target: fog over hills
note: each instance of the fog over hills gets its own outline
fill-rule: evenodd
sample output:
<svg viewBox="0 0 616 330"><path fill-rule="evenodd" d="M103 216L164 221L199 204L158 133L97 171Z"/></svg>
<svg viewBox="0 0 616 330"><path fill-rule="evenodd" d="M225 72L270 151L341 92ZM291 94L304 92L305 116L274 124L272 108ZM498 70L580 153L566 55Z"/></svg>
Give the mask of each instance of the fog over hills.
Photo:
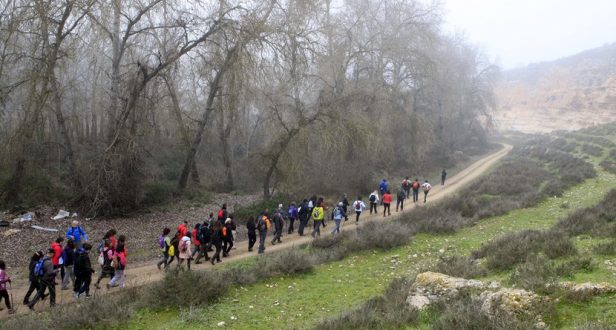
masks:
<svg viewBox="0 0 616 330"><path fill-rule="evenodd" d="M548 62L542 62L503 72L502 79L496 89L498 106L494 116L497 127L501 130L515 130L527 132L547 132L559 129L577 129L616 120L616 42L602 47L585 51L575 55Z"/></svg>

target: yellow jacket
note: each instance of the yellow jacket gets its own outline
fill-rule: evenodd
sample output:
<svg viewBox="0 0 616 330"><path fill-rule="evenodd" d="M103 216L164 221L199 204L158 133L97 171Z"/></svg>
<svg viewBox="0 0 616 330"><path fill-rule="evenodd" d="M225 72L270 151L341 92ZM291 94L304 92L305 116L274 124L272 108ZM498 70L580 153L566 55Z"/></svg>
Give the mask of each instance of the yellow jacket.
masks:
<svg viewBox="0 0 616 330"><path fill-rule="evenodd" d="M324 211L323 207L317 207L319 206L315 207L314 208L312 212L312 217L314 221L322 221L324 218Z"/></svg>

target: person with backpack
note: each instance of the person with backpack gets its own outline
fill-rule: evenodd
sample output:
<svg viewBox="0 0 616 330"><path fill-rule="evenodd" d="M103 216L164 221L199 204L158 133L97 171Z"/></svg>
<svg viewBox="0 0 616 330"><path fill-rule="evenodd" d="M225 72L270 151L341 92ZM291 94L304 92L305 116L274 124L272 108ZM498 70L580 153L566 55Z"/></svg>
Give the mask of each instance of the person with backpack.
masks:
<svg viewBox="0 0 616 330"><path fill-rule="evenodd" d="M348 215L347 210L348 212L348 206L350 205L347 196L346 192L343 196L342 201L341 201L343 204L342 208L344 213L345 221L348 221Z"/></svg>
<svg viewBox="0 0 616 330"><path fill-rule="evenodd" d="M177 267L178 269L183 270L183 265L184 261L186 261L188 270L190 270L191 262L191 240L190 233L187 232L185 236L181 238L181 239L178 246L179 248L179 261Z"/></svg>
<svg viewBox="0 0 616 330"><path fill-rule="evenodd" d="M213 212L210 212L207 221L208 225L209 235L210 239L208 241L207 246L205 250L207 252L213 252L212 246L211 237L214 227L216 220Z"/></svg>
<svg viewBox="0 0 616 330"><path fill-rule="evenodd" d="M399 189L397 195L396 212L398 212L398 210L403 211L404 205L404 201L406 198L406 191L405 193L404 189Z"/></svg>
<svg viewBox="0 0 616 330"><path fill-rule="evenodd" d="M421 185L416 177L412 184L413 197L413 201L414 203L418 201L419 190L421 186Z"/></svg>
<svg viewBox="0 0 616 330"><path fill-rule="evenodd" d="M334 220L335 226L331 233L333 234L340 233L341 227L342 217L346 218L346 214L344 211L344 206L343 202L339 202L337 206L333 209L332 214L332 219Z"/></svg>
<svg viewBox="0 0 616 330"><path fill-rule="evenodd" d="M175 233L174 237L170 240L169 255L170 258L167 264L167 268L174 260L174 259L178 259L178 263L179 261L179 243L182 237L180 232L179 231Z"/></svg>
<svg viewBox="0 0 616 330"><path fill-rule="evenodd" d="M321 201L318 201L315 207L314 207L311 215L314 222L312 236L314 238L317 236L321 237L320 236L320 228L321 226L325 227L324 219L325 213L325 211L322 205L323 205Z"/></svg>
<svg viewBox="0 0 616 330"><path fill-rule="evenodd" d="M387 212L387 216L391 216L390 207L392 200L392 196L390 191L388 189L383 196L383 207L384 205L383 212L383 216L385 217Z"/></svg>
<svg viewBox="0 0 616 330"><path fill-rule="evenodd" d="M11 283L11 278L7 275L6 270L6 265L4 261L0 259L0 302L3 298L5 300L5 304L8 310L8 314L14 314L15 310L13 308L14 302L9 299L9 294L5 283Z"/></svg>
<svg viewBox="0 0 616 330"><path fill-rule="evenodd" d="M220 223L223 227L225 222L228 217L227 207L226 203L224 204L223 204L221 208L218 212L217 217L219 223Z"/></svg>
<svg viewBox="0 0 616 330"><path fill-rule="evenodd" d="M304 199L300 205L299 204L298 213L298 217L300 222L298 230L298 234L301 236L304 236L304 230L309 220L310 215L310 211L308 199Z"/></svg>
<svg viewBox="0 0 616 330"><path fill-rule="evenodd" d="M103 251L100 252L98 259L98 261L101 267L101 272L95 284L95 289L100 289L100 283L102 279L108 277L111 279L115 274L115 270L112 265L112 263L114 256L114 251L111 246L111 241L107 239L104 243Z"/></svg>
<svg viewBox="0 0 616 330"><path fill-rule="evenodd" d="M441 183L443 187L444 185L446 180L447 174L446 170L444 168L441 173Z"/></svg>
<svg viewBox="0 0 616 330"><path fill-rule="evenodd" d="M169 228L164 228L163 232L162 233L159 237L158 241L159 249L160 247L162 253L162 257L161 260L157 263L157 267L160 271L163 265L166 270L167 268L169 257L169 250L172 245L171 244L171 240L169 236L170 230Z"/></svg>
<svg viewBox="0 0 616 330"><path fill-rule="evenodd" d="M83 243L84 243L88 241L88 236L81 226L79 226L79 222L77 220L73 220L71 226L67 231L65 236L67 240L69 239L73 241L76 248L82 247Z"/></svg>
<svg viewBox="0 0 616 330"><path fill-rule="evenodd" d="M375 190L370 194L368 198L370 203L370 214L372 214L374 209L374 213L377 214L378 214L378 210L377 208L379 201L378 191Z"/></svg>
<svg viewBox="0 0 616 330"><path fill-rule="evenodd" d="M178 224L177 231L180 233L181 237L185 237L188 232L188 221L184 221L184 222L179 225Z"/></svg>
<svg viewBox="0 0 616 330"><path fill-rule="evenodd" d="M116 248L116 252L120 247L122 247L127 257L128 255L128 251L126 245L126 236L124 235L119 235Z"/></svg>
<svg viewBox="0 0 616 330"><path fill-rule="evenodd" d="M67 290L69 289L68 285L71 280L74 286L75 281L75 277L73 269L74 261L74 255L75 247L73 241L69 239L62 253L61 257L63 261L64 277L63 275L61 290Z"/></svg>
<svg viewBox="0 0 616 330"><path fill-rule="evenodd" d="M284 224L284 216L281 209L283 205L281 204L280 204L274 213L272 217L272 219L274 226L274 237L271 243L273 246L277 243L282 243L281 238L283 228Z"/></svg>
<svg viewBox="0 0 616 330"><path fill-rule="evenodd" d="M357 200L353 202L353 207L356 214L356 224L358 224L359 219L362 212L365 210L366 206L364 202L362 201L361 196L358 196Z"/></svg>
<svg viewBox="0 0 616 330"><path fill-rule="evenodd" d="M195 255L197 255L197 259L194 264L200 264L201 248L201 243L199 239L199 236L201 224L197 222L191 232L191 241L193 250L191 252L191 259L194 259Z"/></svg>
<svg viewBox="0 0 616 330"><path fill-rule="evenodd" d="M270 229L270 222L267 214L268 210L266 208L261 214L257 222L257 226L256 226L259 233L259 243L258 254L263 254L265 250L265 242L268 230Z"/></svg>
<svg viewBox="0 0 616 330"><path fill-rule="evenodd" d="M209 257L207 253L207 246L210 242L211 235L208 223L205 222L199 226L197 230L196 239L193 239L194 243L196 247L195 250L197 253L197 258L194 264L201 264L200 258L205 257L205 261L209 261ZM193 251L193 258L195 253Z"/></svg>
<svg viewBox="0 0 616 330"><path fill-rule="evenodd" d="M86 242L81 247L76 250L75 255L74 269L75 277L73 292L75 299L79 299L81 295L85 293L85 297L88 298L90 297L90 284L92 280L92 276L95 272L91 265L90 257L89 253L92 249L92 245Z"/></svg>
<svg viewBox="0 0 616 330"><path fill-rule="evenodd" d="M56 303L55 298L56 298L55 291L55 278L59 270L55 268L52 262L55 252L54 248L49 248L45 257L44 257L37 262L34 273L39 279L40 286L35 297L28 305L28 309L34 310L34 307L38 301L44 297L45 290L49 291L50 306L54 307Z"/></svg>
<svg viewBox="0 0 616 330"><path fill-rule="evenodd" d="M411 198L410 197L410 192L412 184L408 176L402 181L401 186L403 193L404 191L405 199Z"/></svg>
<svg viewBox="0 0 616 330"><path fill-rule="evenodd" d="M36 251L30 259L28 268L29 272L29 280L30 284L25 296L24 295L23 304L28 305L30 301L31 296L34 291L39 289L40 284L39 279L34 273L35 267L37 263L40 259L44 257L44 253L41 251Z"/></svg>
<svg viewBox="0 0 616 330"><path fill-rule="evenodd" d="M298 209L296 206L295 202L292 202L289 206L287 213L289 221L289 226L288 233L289 235L293 233L294 231L294 224L295 220L299 218L299 214Z"/></svg>
<svg viewBox="0 0 616 330"><path fill-rule="evenodd" d="M252 252L254 245L255 244L257 239L256 235L256 231L257 227L256 228L255 218L252 216L250 216L246 224L248 240L248 252Z"/></svg>
<svg viewBox="0 0 616 330"><path fill-rule="evenodd" d="M379 191L381 199L381 206L384 202L382 199L384 195L388 190L388 183L386 179L385 178L380 182L379 187Z"/></svg>
<svg viewBox="0 0 616 330"><path fill-rule="evenodd" d="M107 285L107 289L109 290L114 287L118 286L122 289L125 288L125 275L124 273L126 268L127 262L127 255L125 245L118 245L118 246L115 252L113 264L115 271L115 275Z"/></svg>
<svg viewBox="0 0 616 330"><path fill-rule="evenodd" d="M233 219L233 214L226 219L225 224L223 230L224 235L223 238L223 257L227 257L229 254L234 245L234 237L233 232L238 229Z"/></svg>
<svg viewBox="0 0 616 330"><path fill-rule="evenodd" d="M210 259L211 264L214 266L215 262L220 263L221 261L221 256L220 256L222 248L223 232L223 228L222 224L218 221L216 221L214 225L214 229L212 233L212 239L211 237L212 245L213 245L215 249L215 253L214 254Z"/></svg>
<svg viewBox="0 0 616 330"><path fill-rule="evenodd" d="M429 180L425 180L425 181L422 185L422 189L424 193L424 202L425 204L427 200L427 196L432 187L428 181Z"/></svg>

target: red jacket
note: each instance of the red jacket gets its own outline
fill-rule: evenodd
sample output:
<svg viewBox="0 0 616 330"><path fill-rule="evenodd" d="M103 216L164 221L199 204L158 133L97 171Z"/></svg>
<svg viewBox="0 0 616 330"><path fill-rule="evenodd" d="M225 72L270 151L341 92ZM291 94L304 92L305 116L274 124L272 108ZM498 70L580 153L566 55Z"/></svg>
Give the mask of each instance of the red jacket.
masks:
<svg viewBox="0 0 616 330"><path fill-rule="evenodd" d="M54 242L51 243L51 247L54 251L54 254L51 261L52 261L53 266L58 266L59 262L59 257L60 259L63 250L62 246L58 243Z"/></svg>
<svg viewBox="0 0 616 330"><path fill-rule="evenodd" d="M201 244L197 238L198 233L196 228L192 230L192 244L196 246L199 246Z"/></svg>
<svg viewBox="0 0 616 330"><path fill-rule="evenodd" d="M383 203L386 204L391 204L392 200L392 195L389 193L387 193L383 195Z"/></svg>
<svg viewBox="0 0 616 330"><path fill-rule="evenodd" d="M188 230L185 224L183 223L181 224L177 227L177 230L181 233L181 237L180 238L185 236Z"/></svg>

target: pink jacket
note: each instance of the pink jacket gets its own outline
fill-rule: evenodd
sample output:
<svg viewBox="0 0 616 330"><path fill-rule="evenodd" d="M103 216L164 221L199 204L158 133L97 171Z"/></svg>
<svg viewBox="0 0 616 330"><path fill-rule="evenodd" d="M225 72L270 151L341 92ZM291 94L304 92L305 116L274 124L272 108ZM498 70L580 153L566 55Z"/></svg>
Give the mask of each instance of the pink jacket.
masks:
<svg viewBox="0 0 616 330"><path fill-rule="evenodd" d="M179 258L182 259L189 259L191 255L191 240L190 238L185 236L182 239L179 243L178 247L179 251ZM183 245L187 247L186 248L184 252L182 250Z"/></svg>
<svg viewBox="0 0 616 330"><path fill-rule="evenodd" d="M0 291L6 291L6 283L9 279L8 275L7 275L5 270L1 270L0 268Z"/></svg>

